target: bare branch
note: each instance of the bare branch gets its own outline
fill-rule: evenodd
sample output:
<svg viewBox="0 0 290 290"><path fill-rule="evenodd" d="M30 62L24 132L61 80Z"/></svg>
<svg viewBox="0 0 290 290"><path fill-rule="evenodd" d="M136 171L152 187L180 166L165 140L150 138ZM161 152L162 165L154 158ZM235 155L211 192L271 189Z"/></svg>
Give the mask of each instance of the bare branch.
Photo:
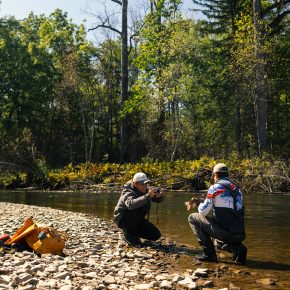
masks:
<svg viewBox="0 0 290 290"><path fill-rule="evenodd" d="M139 35L139 33L135 33L137 34L133 34L130 36L129 43L130 41L130 46L128 51L128 55L130 55L131 52L133 47L132 44L132 40L134 37Z"/></svg>
<svg viewBox="0 0 290 290"><path fill-rule="evenodd" d="M122 32L116 28L111 25L110 20L112 15L108 15L106 11L106 17L104 20L100 15L96 15L100 23L96 26L92 28L88 29L88 31L92 31L97 29L99 28L103 28L110 29L110 30L115 32L119 34L120 35L122 35Z"/></svg>
<svg viewBox="0 0 290 290"><path fill-rule="evenodd" d="M263 17L265 16L274 9L277 8L283 8L283 6L285 6L290 3L290 0L283 0L279 1L273 4L264 10L263 9L262 16Z"/></svg>
<svg viewBox="0 0 290 290"><path fill-rule="evenodd" d="M128 54L129 56L133 48L132 42L135 37L139 35L139 33L142 29L144 27L145 23L140 14L137 14L131 11L131 19L134 19L133 24L130 28L128 27L130 30L129 47Z"/></svg>
<svg viewBox="0 0 290 290"><path fill-rule="evenodd" d="M140 31L143 27L145 24L143 21L139 28L138 29L138 30L134 32L136 33L132 33L129 39L130 45L128 53L128 56L131 52L133 47L132 46L132 41L134 37L138 36Z"/></svg>
<svg viewBox="0 0 290 290"><path fill-rule="evenodd" d="M277 16L270 24L270 27L274 28L283 20L286 15L290 14L290 10L286 10L288 11L285 11Z"/></svg>
<svg viewBox="0 0 290 290"><path fill-rule="evenodd" d="M122 2L117 0L111 0L111 1L116 3L122 6Z"/></svg>
<svg viewBox="0 0 290 290"><path fill-rule="evenodd" d="M103 24L99 24L101 25L98 25L95 27L88 29L88 31L92 31L97 29L100 28L104 28L109 29L119 34L119 35L123 34L117 29L115 29L115 28L108 25Z"/></svg>

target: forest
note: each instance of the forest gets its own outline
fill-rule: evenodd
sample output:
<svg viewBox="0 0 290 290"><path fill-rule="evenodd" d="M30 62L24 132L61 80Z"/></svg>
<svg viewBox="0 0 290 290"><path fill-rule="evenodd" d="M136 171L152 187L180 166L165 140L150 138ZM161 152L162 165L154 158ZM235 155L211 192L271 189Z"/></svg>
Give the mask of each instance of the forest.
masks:
<svg viewBox="0 0 290 290"><path fill-rule="evenodd" d="M198 160L204 156L227 159L234 155L242 159L260 157L267 155L275 159L287 160L289 156L290 140L289 126L290 48L290 0L231 0L192 0L202 17L196 19L181 12L181 0L146 0L147 9L144 14L129 21L128 3L133 0L112 0L120 12L119 25L114 26L110 16L96 18L98 24L91 28L102 41L94 42L86 38L87 32L83 25L74 24L67 13L57 9L50 16L30 14L27 18L20 20L10 17L0 18L0 162L1 168L33 172L61 168L69 164L92 163L129 163L157 161ZM105 34L104 30L113 32Z"/></svg>

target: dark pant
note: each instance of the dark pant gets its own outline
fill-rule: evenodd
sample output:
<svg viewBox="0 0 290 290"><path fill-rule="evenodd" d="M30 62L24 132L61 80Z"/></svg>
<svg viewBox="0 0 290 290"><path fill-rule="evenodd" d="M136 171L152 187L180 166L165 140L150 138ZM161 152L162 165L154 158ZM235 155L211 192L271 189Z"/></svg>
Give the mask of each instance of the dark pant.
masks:
<svg viewBox="0 0 290 290"><path fill-rule="evenodd" d="M144 218L133 217L129 215L127 216L125 215L121 220L119 224L119 226L125 233L126 231L130 234L139 238L147 239L148 240L155 241L159 239L161 235L161 234L158 228L153 224Z"/></svg>
<svg viewBox="0 0 290 290"><path fill-rule="evenodd" d="M232 234L217 224L215 222L212 217L205 217L198 213L192 213L188 218L189 223L193 231L196 236L199 243L202 247L206 255L212 256L216 256L214 245L212 239L213 238L223 242L227 244L237 244L242 242L245 238L245 234Z"/></svg>

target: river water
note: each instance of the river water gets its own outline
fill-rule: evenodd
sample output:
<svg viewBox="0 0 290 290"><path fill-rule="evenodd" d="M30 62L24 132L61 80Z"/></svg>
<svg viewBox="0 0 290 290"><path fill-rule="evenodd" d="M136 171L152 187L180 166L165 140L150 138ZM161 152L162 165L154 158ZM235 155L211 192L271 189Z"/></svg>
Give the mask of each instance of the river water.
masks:
<svg viewBox="0 0 290 290"><path fill-rule="evenodd" d="M289 210L290 202L290 195L278 195L253 194L245 196L245 205L246 227L247 236L245 243L248 248L248 261L245 270L257 272L259 278L271 278L277 280L276 286L270 286L243 288L244 289L290 289L290 214ZM0 191L0 201L19 203L42 206L48 206L54 208L97 215L106 219L111 219L114 207L120 194L112 193L68 192L18 192ZM160 228L162 235L181 244L196 248L198 245L187 221L188 213L185 209L184 202L190 199L191 194L178 192L178 193L171 192L166 194L164 202L158 205L152 204L150 215L150 221L156 224ZM183 267L189 268L193 258L191 257L183 262ZM248 280L248 277L242 277L236 281L244 279ZM230 257L225 257L226 260Z"/></svg>

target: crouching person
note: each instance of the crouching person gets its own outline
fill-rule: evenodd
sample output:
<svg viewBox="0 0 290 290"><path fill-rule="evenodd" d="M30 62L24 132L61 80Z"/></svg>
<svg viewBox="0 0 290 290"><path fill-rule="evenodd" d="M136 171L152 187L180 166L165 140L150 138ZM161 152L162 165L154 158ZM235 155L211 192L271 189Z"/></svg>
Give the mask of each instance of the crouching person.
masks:
<svg viewBox="0 0 290 290"><path fill-rule="evenodd" d="M136 246L141 244L140 238L155 241L160 238L161 234L158 228L147 220L146 216L149 212L151 204L151 201L159 203L163 201L164 198L162 190L161 193L158 188L153 186L148 188L148 183L150 182L144 173L136 173L131 181L126 184L117 204L114 211L114 220L117 225L123 232L122 239L130 245Z"/></svg>
<svg viewBox="0 0 290 290"><path fill-rule="evenodd" d="M238 186L228 178L228 169L226 165L222 163L218 163L213 170L213 175L215 184L210 187L204 202L194 199L190 201L198 206L198 213L191 214L188 219L190 225L197 239L203 250L202 255L197 255L196 258L201 261L209 261L216 262L217 258L215 248L226 251L232 252L233 262L239 264L246 264L247 248L241 243L245 238L243 197L242 193ZM209 215L212 210L212 216ZM215 246L214 244L212 238L215 242Z"/></svg>

